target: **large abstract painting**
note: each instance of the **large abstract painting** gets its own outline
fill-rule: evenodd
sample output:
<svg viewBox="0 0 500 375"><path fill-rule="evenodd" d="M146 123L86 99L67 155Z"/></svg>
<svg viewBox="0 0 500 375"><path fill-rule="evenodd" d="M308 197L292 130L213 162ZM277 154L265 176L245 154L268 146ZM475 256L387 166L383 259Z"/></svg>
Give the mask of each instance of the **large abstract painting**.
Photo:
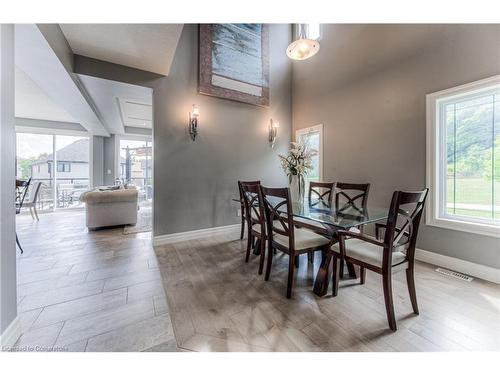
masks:
<svg viewBox="0 0 500 375"><path fill-rule="evenodd" d="M251 104L265 106L269 106L269 34L268 25L264 24L201 24L200 28L199 43L200 58L199 79L199 89L200 93Z"/></svg>

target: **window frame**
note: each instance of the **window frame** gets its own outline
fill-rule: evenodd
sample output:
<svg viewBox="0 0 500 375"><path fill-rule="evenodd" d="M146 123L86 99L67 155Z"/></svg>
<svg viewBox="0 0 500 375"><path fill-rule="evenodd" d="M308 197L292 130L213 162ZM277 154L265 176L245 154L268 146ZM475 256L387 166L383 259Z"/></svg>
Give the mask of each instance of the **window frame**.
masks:
<svg viewBox="0 0 500 375"><path fill-rule="evenodd" d="M500 85L500 75L496 75L491 77L477 81L443 90L426 95L426 181L427 185L430 189L429 200L429 204L426 211L426 225L483 235L491 236L500 238L500 225L483 221L481 219L469 218L460 219L453 216L442 215L442 205L445 204L445 193L446 185L443 181L442 170L443 163L446 158L446 147L443 147L446 141L444 132L442 128L442 115L440 110L440 105L444 102L470 95L475 95L493 90L495 86Z"/></svg>
<svg viewBox="0 0 500 375"><path fill-rule="evenodd" d="M299 137L302 135L308 134L312 132L319 132L320 142L319 140L320 145L320 149L318 151L319 163L319 182L323 181L324 174L323 171L323 162L324 156L323 158L324 146L324 127L322 123L317 125L305 128L297 129L295 132L295 141L298 142Z"/></svg>
<svg viewBox="0 0 500 375"><path fill-rule="evenodd" d="M59 161L58 160L57 167L57 172L60 173L67 173L71 172L71 162Z"/></svg>

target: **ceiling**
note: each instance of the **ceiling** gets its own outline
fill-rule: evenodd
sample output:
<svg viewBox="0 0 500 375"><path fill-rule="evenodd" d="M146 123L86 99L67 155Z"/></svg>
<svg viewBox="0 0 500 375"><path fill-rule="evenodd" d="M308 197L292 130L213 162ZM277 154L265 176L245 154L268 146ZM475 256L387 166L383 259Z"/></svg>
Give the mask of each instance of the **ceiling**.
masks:
<svg viewBox="0 0 500 375"><path fill-rule="evenodd" d="M110 134L105 127L92 106L91 100L85 92L80 89L71 69L71 64L64 64L65 61L72 59L72 53L58 25L45 25L41 29L35 24L15 24L15 64L24 75L18 73L19 79L18 87L19 91L16 101L18 116L27 116L38 119L49 119L53 121L67 120L80 124L90 133L100 136L109 136ZM71 115L71 119L66 116Z"/></svg>
<svg viewBox="0 0 500 375"><path fill-rule="evenodd" d="M39 119L44 120L64 122L77 122L65 109L51 99L27 74L23 72L20 68L16 67L15 72L15 116L18 118Z"/></svg>
<svg viewBox="0 0 500 375"><path fill-rule="evenodd" d="M168 75L182 29L184 24L60 24L62 31L74 53L85 56L146 71L164 75Z"/></svg>
<svg viewBox="0 0 500 375"><path fill-rule="evenodd" d="M293 69L294 81L303 86L303 89L312 90L317 92L327 91L370 75L399 63L403 60L418 56L425 52L431 52L449 38L446 25L434 24L323 24L322 38L320 42L321 47L319 53L309 60L294 63ZM308 74L311 70L328 72L329 73L312 77Z"/></svg>
<svg viewBox="0 0 500 375"><path fill-rule="evenodd" d="M122 120L125 126L133 127L148 128L152 128L152 106L151 102L148 103L130 99L118 98Z"/></svg>
<svg viewBox="0 0 500 375"><path fill-rule="evenodd" d="M100 116L109 132L113 134L125 134L125 127L135 127L152 129L152 89L135 85L103 79L86 75L78 74L77 77L91 98Z"/></svg>

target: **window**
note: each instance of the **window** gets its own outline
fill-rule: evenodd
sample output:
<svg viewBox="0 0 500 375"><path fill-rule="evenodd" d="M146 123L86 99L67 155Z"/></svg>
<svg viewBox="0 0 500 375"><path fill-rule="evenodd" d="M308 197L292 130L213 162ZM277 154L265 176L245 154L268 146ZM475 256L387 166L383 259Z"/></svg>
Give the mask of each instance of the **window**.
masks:
<svg viewBox="0 0 500 375"><path fill-rule="evenodd" d="M311 149L317 150L318 154L313 159L313 170L309 172L308 177L308 181L321 181L323 177L323 126L321 123L320 125L314 126L307 128L297 130L295 138L297 142L302 143L306 145Z"/></svg>
<svg viewBox="0 0 500 375"><path fill-rule="evenodd" d="M58 162L57 165L57 172L71 172L71 163L67 162Z"/></svg>
<svg viewBox="0 0 500 375"><path fill-rule="evenodd" d="M53 178L51 164L49 161L53 152L53 135L17 132L16 137L16 159L17 163L16 178L28 180L27 179L31 178L31 185L41 181L42 185L38 197L38 202L37 209L41 211L53 208L53 196L52 192L53 182Z"/></svg>
<svg viewBox="0 0 500 375"><path fill-rule="evenodd" d="M427 213L427 224L500 237L500 75L491 78L454 88L427 95L427 177L431 192L431 204Z"/></svg>
<svg viewBox="0 0 500 375"><path fill-rule="evenodd" d="M80 136L74 135L54 134L51 130L43 128L34 128L27 132L22 128L17 128L16 141L17 176L21 178L32 178L32 182L43 182L38 201L40 210L53 210L63 208L74 208L83 206L79 199L80 194L88 190L90 185L89 181L90 149L90 138L84 134ZM57 164L53 165L55 160Z"/></svg>

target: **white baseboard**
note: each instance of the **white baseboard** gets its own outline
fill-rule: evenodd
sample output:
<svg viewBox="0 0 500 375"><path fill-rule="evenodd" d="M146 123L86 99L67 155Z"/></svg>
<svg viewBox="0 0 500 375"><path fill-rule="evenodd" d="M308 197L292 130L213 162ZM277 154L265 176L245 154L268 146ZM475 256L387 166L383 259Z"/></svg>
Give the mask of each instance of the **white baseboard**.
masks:
<svg viewBox="0 0 500 375"><path fill-rule="evenodd" d="M16 317L0 336L0 352L9 350L16 343L19 338L21 334L21 328L20 321L18 315Z"/></svg>
<svg viewBox="0 0 500 375"><path fill-rule="evenodd" d="M499 284L500 284L500 269L494 268L447 256L421 249L416 249L415 258L418 260L462 273L478 278Z"/></svg>
<svg viewBox="0 0 500 375"><path fill-rule="evenodd" d="M239 229L241 224L235 224L231 225L209 228L198 230L183 232L157 236L153 236L153 246L163 245L178 242L195 239L203 238L209 236L215 235L235 232Z"/></svg>

